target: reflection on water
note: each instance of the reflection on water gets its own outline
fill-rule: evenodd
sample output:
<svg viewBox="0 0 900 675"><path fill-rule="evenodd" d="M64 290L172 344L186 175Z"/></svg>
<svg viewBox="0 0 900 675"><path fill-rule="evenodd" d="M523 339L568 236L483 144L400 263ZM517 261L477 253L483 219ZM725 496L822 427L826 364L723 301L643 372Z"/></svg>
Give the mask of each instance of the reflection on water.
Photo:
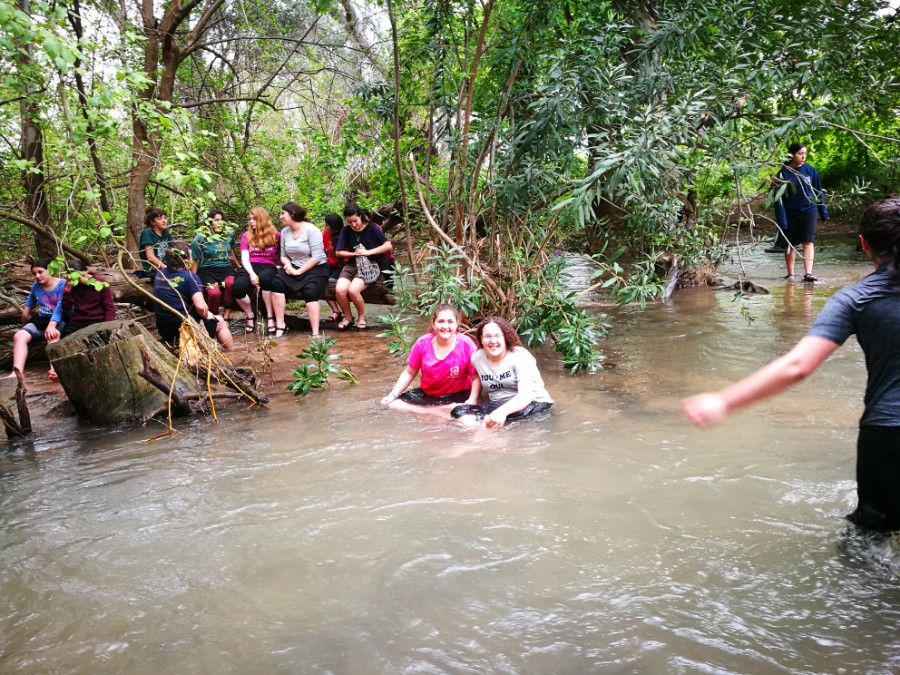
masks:
<svg viewBox="0 0 900 675"><path fill-rule="evenodd" d="M227 413L217 427L201 420L186 424L177 436L146 446L149 430L102 435L86 430L0 455L0 583L7 608L0 617L1 672L79 672L588 673L892 672L900 668L900 644L896 639L900 594L892 569L874 564L843 538L843 515L854 506L854 443L864 381L863 357L855 342L844 347L810 380L712 430L697 431L681 419L679 397L732 381L791 346L836 288L868 272L862 261L824 254L816 264L822 283L812 287L782 282L780 257L743 256L770 294L735 301L729 292L691 292L645 311L619 310L606 348L611 367L596 376L565 375L549 350L538 357L556 406L548 419L487 434L384 410L376 404L400 371L372 333L340 337L339 350L362 382L358 388L339 383L302 401L282 396L267 410ZM280 349L283 364L299 349L300 337ZM287 365L276 376L287 382Z"/></svg>

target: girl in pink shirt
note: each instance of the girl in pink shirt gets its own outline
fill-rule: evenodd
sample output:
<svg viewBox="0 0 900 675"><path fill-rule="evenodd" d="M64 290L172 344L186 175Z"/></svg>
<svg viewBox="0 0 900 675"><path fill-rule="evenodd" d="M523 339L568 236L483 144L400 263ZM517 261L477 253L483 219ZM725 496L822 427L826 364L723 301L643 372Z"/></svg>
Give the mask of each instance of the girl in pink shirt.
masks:
<svg viewBox="0 0 900 675"><path fill-rule="evenodd" d="M456 308L449 304L442 303L435 307L431 317L432 332L419 338L409 354L407 365L389 394L382 399L381 403L393 409L420 412L446 414L454 404L465 402L470 394L472 378L475 372L470 359L477 348L471 338L457 332L460 316ZM421 373L419 388L406 390L418 373Z"/></svg>
<svg viewBox="0 0 900 675"><path fill-rule="evenodd" d="M233 288L234 299L246 316L247 320L245 329L247 333L254 333L256 325L256 318L253 313L251 300L248 296L252 286L259 290L267 316L267 334L274 335L276 331L271 295L271 283L276 273L280 255L280 234L271 223L268 212L262 207L252 207L249 213L247 230L240 239L241 267L236 271Z"/></svg>

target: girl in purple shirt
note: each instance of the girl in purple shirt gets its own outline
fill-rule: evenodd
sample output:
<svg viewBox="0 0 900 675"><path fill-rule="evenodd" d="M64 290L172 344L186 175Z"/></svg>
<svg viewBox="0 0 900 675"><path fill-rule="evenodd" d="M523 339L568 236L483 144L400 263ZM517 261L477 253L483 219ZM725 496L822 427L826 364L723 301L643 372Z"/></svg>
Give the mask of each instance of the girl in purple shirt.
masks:
<svg viewBox="0 0 900 675"><path fill-rule="evenodd" d="M49 344L60 339L64 323L62 319L64 290L66 283L65 279L54 277L48 272L49 259L39 258L32 261L31 270L34 281L22 313L23 327L13 335L13 371L8 377L15 377L16 370L24 373L24 367L27 359L29 343L45 340ZM51 379L56 379L56 373L51 364L48 375ZM32 316L32 309L36 309L36 315Z"/></svg>

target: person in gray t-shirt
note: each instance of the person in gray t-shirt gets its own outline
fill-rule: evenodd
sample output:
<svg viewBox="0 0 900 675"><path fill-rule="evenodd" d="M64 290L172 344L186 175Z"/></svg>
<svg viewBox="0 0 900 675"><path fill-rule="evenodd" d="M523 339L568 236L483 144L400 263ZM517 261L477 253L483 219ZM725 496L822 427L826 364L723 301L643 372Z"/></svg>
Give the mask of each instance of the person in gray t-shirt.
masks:
<svg viewBox="0 0 900 675"><path fill-rule="evenodd" d="M810 374L851 335L856 335L865 355L868 378L857 446L857 508L847 518L859 527L887 532L900 530L900 196L879 200L867 209L861 219L859 237L863 251L876 267L874 273L837 293L828 301L808 333L791 351L744 379L717 392L703 393L684 399L683 406L688 419L697 426L704 427L718 423L733 411L780 392Z"/></svg>
<svg viewBox="0 0 900 675"><path fill-rule="evenodd" d="M465 404L456 407L451 412L452 418L482 423L488 428L502 427L508 419L519 419L550 409L553 401L545 388L534 357L523 347L513 327L505 320L499 317L492 316L485 319L476 330L477 341L481 348L472 355L472 363L478 375L472 379L471 393ZM483 389L488 393L489 403L476 404Z"/></svg>

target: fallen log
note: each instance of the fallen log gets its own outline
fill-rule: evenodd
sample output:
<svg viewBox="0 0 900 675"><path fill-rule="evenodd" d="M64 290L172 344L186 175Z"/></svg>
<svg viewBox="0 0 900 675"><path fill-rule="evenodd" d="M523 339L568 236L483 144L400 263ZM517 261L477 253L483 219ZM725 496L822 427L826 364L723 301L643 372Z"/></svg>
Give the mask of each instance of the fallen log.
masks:
<svg viewBox="0 0 900 675"><path fill-rule="evenodd" d="M0 404L0 419L3 423L8 439L29 436L32 432L30 413L26 401L27 391L22 373L17 368L14 372L16 384L14 397L18 414L18 420L7 405Z"/></svg>
<svg viewBox="0 0 900 675"><path fill-rule="evenodd" d="M68 398L79 416L93 423L109 425L128 424L141 420L147 411L157 409L167 403L167 395L141 377L140 373L144 368L142 350L146 351L154 368L168 383L174 383L174 391L180 394L198 390L200 386L195 376L185 368L179 366L177 357L170 352L139 323L128 320L105 322L91 325L47 347L47 353Z"/></svg>

